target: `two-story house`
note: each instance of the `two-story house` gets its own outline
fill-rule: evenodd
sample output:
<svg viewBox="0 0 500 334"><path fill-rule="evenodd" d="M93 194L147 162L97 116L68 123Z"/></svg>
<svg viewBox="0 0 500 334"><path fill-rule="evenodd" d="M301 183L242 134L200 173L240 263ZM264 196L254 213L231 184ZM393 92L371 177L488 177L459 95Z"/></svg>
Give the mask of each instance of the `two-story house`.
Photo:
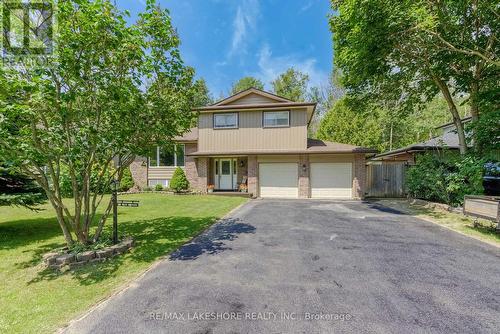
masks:
<svg viewBox="0 0 500 334"><path fill-rule="evenodd" d="M158 148L152 152L151 157L138 159L131 165L131 171L138 187L153 186L159 183L166 187L177 165L183 168L192 188L201 192L207 192L208 185L213 185L216 191L236 191L241 183L246 183L250 194L254 197L312 198L336 198L359 199L364 198L365 188L365 157L376 150L307 138L307 130L315 111L316 103L295 102L255 88L250 88L211 105L193 110L198 113L198 126L181 138L177 138L176 154L170 154Z"/></svg>

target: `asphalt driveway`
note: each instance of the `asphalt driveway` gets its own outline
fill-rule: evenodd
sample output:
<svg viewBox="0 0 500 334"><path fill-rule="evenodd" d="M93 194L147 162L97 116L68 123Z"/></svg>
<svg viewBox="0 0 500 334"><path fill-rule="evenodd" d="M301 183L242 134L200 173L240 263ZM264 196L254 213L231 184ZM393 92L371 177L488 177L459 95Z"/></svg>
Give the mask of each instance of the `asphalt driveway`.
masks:
<svg viewBox="0 0 500 334"><path fill-rule="evenodd" d="M215 225L207 232L173 254L120 294L112 298L66 329L68 333L381 333L498 333L500 329L500 249L466 237L433 224L370 203L288 200L254 200L241 209L232 218Z"/></svg>

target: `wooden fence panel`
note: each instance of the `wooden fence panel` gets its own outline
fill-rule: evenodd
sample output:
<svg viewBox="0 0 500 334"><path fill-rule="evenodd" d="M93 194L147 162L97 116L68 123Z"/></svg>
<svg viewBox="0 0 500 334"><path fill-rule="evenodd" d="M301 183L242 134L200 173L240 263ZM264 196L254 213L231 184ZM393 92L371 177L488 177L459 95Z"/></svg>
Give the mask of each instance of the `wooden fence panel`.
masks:
<svg viewBox="0 0 500 334"><path fill-rule="evenodd" d="M407 168L405 163L394 163L373 164L369 164L366 169L367 173L367 197L387 197L391 198L398 197L405 197L405 173Z"/></svg>

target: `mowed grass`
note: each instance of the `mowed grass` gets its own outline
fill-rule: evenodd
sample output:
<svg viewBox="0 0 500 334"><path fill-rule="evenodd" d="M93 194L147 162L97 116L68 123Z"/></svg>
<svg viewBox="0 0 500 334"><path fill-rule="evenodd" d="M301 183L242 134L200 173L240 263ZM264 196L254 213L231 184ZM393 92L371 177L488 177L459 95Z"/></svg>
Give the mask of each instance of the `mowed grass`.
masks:
<svg viewBox="0 0 500 334"><path fill-rule="evenodd" d="M496 233L496 223L482 219L478 219L478 226L474 228L473 220L475 219L460 214L437 209L432 209L419 204L410 204L407 200L393 199L382 199L376 201L381 204L423 219L428 220L461 233L485 242L498 246L500 246L500 233Z"/></svg>
<svg viewBox="0 0 500 334"><path fill-rule="evenodd" d="M74 271L57 274L41 265L42 255L55 248L64 246L64 241L53 211L49 205L42 206L43 212L34 212L23 208L7 207L0 207L0 333L45 333L52 332L73 318L83 313L94 304L108 296L141 274L155 261L188 241L232 209L245 202L246 198L211 196L169 196L158 194L125 195L121 198L139 200L141 205L137 208L119 207L119 234L131 235L136 239L136 245L130 253L99 264L88 265ZM105 233L110 234L111 220L108 220Z"/></svg>

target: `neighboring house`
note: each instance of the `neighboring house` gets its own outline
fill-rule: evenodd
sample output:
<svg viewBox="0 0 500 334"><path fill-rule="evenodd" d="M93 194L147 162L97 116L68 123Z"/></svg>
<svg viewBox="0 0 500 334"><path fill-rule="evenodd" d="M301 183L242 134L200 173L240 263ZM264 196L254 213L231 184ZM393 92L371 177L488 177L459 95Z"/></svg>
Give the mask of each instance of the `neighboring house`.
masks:
<svg viewBox="0 0 500 334"><path fill-rule="evenodd" d="M385 152L374 156L370 161L396 161L405 162L409 164L415 164L417 155L426 152L440 152L444 150L459 150L459 142L458 137L454 123L448 123L435 128L437 130L442 132L441 135L430 139L426 141L414 144L401 148ZM466 123L470 121L471 117L462 118L462 123Z"/></svg>
<svg viewBox="0 0 500 334"><path fill-rule="evenodd" d="M142 187L160 184L167 186L176 166L183 168L192 188L202 193L207 192L208 185L213 185L216 191L235 191L242 183L248 185L248 192L254 197L317 198L363 198L365 193L365 159L368 154L377 153L372 149L311 139L307 139L307 129L315 111L316 103L295 102L255 88L250 88L209 106L195 109L199 114L198 126L181 138L177 138L177 155L169 154L157 148L150 157L138 159L130 166L136 184Z"/></svg>

